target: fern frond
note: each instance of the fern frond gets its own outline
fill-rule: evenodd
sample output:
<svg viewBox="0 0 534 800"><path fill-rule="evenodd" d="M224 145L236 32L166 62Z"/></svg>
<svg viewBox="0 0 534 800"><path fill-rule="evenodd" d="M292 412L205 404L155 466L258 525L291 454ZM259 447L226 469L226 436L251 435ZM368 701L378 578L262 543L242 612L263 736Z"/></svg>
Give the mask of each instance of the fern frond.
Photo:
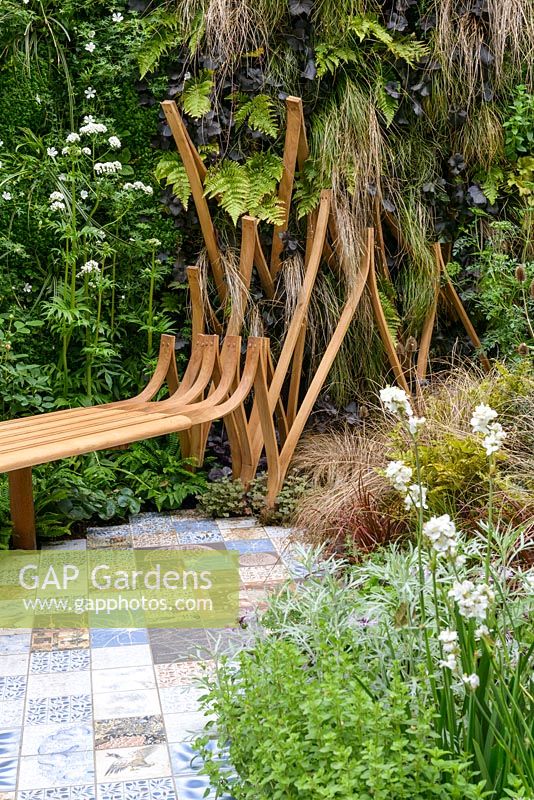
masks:
<svg viewBox="0 0 534 800"><path fill-rule="evenodd" d="M398 102L385 91L384 86L382 82L378 82L376 86L375 95L375 102L377 107L384 117L387 128L391 125L398 107Z"/></svg>
<svg viewBox="0 0 534 800"><path fill-rule="evenodd" d="M313 159L308 159L305 163L302 170L296 175L293 196L297 209L297 218L300 219L315 210L319 204L321 191L324 187L321 177L321 171L319 166Z"/></svg>
<svg viewBox="0 0 534 800"><path fill-rule="evenodd" d="M188 177L180 156L177 152L170 152L164 154L157 163L155 170L155 177L160 181L165 180L166 186L170 186L174 195L180 200L187 211L191 191Z"/></svg>
<svg viewBox="0 0 534 800"><path fill-rule="evenodd" d="M274 137L278 135L279 129L276 110L276 105L273 99L264 94L257 95L249 99L246 95L240 94L235 97L238 101L238 106L234 113L234 119L237 126L241 126L246 123L251 129L259 131L267 135Z"/></svg>
<svg viewBox="0 0 534 800"><path fill-rule="evenodd" d="M210 198L217 197L220 204L229 214L235 225L241 215L247 212L248 208L249 188L249 179L246 168L233 161L228 160L208 170L205 181L205 195Z"/></svg>
<svg viewBox="0 0 534 800"><path fill-rule="evenodd" d="M199 75L188 80L184 88L182 95L182 105L185 112L190 116L194 118L200 118L206 115L211 109L211 95L214 85L212 70L203 70Z"/></svg>
<svg viewBox="0 0 534 800"><path fill-rule="evenodd" d="M406 37L402 38L395 37L385 28L381 24L375 15L369 14L356 17L351 21L350 26L351 31L356 35L360 42L370 38L375 40L381 44L396 58L403 60L411 66L414 66L423 56L427 55L429 51L428 47L424 43L417 40Z"/></svg>
<svg viewBox="0 0 534 800"><path fill-rule="evenodd" d="M317 67L317 77L321 78L328 73L333 74L339 66L347 63L356 62L361 59L360 55L354 50L347 47L338 47L325 43L321 43L315 47L315 59Z"/></svg>
<svg viewBox="0 0 534 800"><path fill-rule="evenodd" d="M137 58L141 79L156 68L161 58L181 44L183 38L179 20L176 14L159 9L140 20L145 38L137 53Z"/></svg>

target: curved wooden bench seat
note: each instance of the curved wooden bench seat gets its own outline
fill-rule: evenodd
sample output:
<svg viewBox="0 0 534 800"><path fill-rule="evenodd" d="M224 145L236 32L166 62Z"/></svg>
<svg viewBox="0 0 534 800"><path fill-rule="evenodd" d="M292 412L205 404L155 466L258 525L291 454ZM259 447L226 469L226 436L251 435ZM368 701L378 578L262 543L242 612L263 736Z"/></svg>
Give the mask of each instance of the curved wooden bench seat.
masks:
<svg viewBox="0 0 534 800"><path fill-rule="evenodd" d="M240 376L241 336L227 336L219 352L219 337L199 334L194 344L191 357L181 382L177 378L174 356L174 337L163 336L158 361L154 374L143 391L134 398L104 405L71 409L0 423L0 471L9 473L11 509L16 546L29 549L36 547L31 474L33 466L69 457L128 444L143 439L189 430L193 425L207 423L234 414L264 374L264 368L258 367L265 362L269 340L251 337L248 341L244 368ZM165 381L169 384L170 396L164 400L153 401ZM235 437L243 436L231 421L229 425ZM213 391L204 399L204 392L210 383Z"/></svg>

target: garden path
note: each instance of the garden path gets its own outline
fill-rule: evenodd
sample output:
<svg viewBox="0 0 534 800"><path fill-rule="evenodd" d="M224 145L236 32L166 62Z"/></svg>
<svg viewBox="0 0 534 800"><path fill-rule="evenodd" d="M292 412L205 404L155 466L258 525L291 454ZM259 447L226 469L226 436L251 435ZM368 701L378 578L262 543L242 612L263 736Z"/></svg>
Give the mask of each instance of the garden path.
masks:
<svg viewBox="0 0 534 800"><path fill-rule="evenodd" d="M213 650L230 650L247 632L240 627L224 629L164 629L0 630L0 800L202 800L209 779L198 774L198 764L192 762L191 740L201 732L205 721L197 701L202 691L195 683L196 678L213 665ZM172 515L140 514L123 526L88 530L87 538L47 546L64 550L154 548L177 549L196 544L219 550L229 549L239 552L240 592L240 615L262 607L271 588L290 576L289 529L261 526L253 519L210 520L182 513Z"/></svg>

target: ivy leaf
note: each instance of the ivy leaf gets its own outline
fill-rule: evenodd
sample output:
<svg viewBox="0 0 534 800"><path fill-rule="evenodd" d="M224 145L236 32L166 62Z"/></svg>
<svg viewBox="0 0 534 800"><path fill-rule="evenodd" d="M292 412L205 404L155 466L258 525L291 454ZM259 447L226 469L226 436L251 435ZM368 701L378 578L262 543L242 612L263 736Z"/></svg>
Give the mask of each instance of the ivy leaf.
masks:
<svg viewBox="0 0 534 800"><path fill-rule="evenodd" d="M182 103L184 111L190 116L197 119L206 115L211 109L211 102L210 98L214 87L214 83L211 70L203 70L198 76L190 79L185 85L182 95Z"/></svg>

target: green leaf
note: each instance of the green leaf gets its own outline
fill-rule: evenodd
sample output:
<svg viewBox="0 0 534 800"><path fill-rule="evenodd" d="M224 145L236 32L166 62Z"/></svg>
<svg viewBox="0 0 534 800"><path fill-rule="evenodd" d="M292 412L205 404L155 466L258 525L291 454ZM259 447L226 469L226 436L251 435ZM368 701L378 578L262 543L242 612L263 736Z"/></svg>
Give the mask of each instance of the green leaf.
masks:
<svg viewBox="0 0 534 800"><path fill-rule="evenodd" d="M137 53L137 59L140 71L141 79L149 72L156 68L161 58L173 49L177 48L183 40L180 23L178 16L174 13L159 9L139 21L145 37Z"/></svg>
<svg viewBox="0 0 534 800"><path fill-rule="evenodd" d="M238 104L237 108L234 112L234 119L238 127L247 124L251 129L260 131L265 134L274 137L278 136L279 128L277 119L276 106L274 100L267 95L261 94L255 96L249 99L246 95L239 94L234 96Z"/></svg>
<svg viewBox="0 0 534 800"><path fill-rule="evenodd" d="M180 200L187 211L189 200L191 193L188 177L180 156L178 152L170 152L164 154L157 163L155 170L155 177L159 180L165 180L167 186L171 187L174 195Z"/></svg>
<svg viewBox="0 0 534 800"><path fill-rule="evenodd" d="M321 78L328 73L334 73L338 67L344 64L361 60L361 56L354 50L347 47L337 47L333 45L325 43L321 43L315 47L315 59L317 67L317 77Z"/></svg>
<svg viewBox="0 0 534 800"><path fill-rule="evenodd" d="M185 112L190 116L194 118L200 118L206 115L211 109L211 102L210 98L214 87L213 74L212 70L204 70L196 77L192 78L187 81L182 94L182 105Z"/></svg>
<svg viewBox="0 0 534 800"><path fill-rule="evenodd" d="M229 213L234 223L237 224L238 218L248 210L248 199L250 186L247 171L243 166L229 160L223 162L220 166L210 169L206 175L205 186L205 195L210 198L217 197L221 206Z"/></svg>

